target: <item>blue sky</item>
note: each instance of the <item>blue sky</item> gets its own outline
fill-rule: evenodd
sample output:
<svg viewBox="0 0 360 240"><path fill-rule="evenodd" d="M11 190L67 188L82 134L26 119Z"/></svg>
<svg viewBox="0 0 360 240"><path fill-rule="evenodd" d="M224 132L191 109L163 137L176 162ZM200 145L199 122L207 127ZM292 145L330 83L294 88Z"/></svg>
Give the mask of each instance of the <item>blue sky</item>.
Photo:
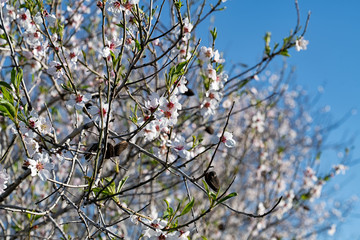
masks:
<svg viewBox="0 0 360 240"><path fill-rule="evenodd" d="M309 0L299 0L302 25L304 25L308 11L311 11L311 20L305 38L310 41L307 51L296 52L295 50L290 51L291 57L287 59L288 66L296 66L295 82L305 87L309 93L316 93L319 86L323 86L325 90L319 102L319 106L330 105L333 119L337 120L354 109L360 111L360 81L359 76L360 40L360 1L354 0L341 1ZM266 31L271 31L273 41L282 42L282 38L288 35L289 31L295 27L296 21L296 11L292 0L229 0L225 3L227 10L216 14L214 26L218 28L218 38L215 47L224 52L227 62L235 63L239 62L253 65L261 58L264 45L263 37ZM346 199L355 194L360 196L359 184L360 180L360 163L350 167L346 175L333 179L331 184L340 185L341 189L333 194L339 199ZM346 221L333 239L359 239L360 233L360 204L357 204ZM347 120L330 137L329 142L335 142L341 140L344 135L351 136L360 134L360 112ZM354 140L353 159L360 159L360 137ZM331 165L337 158L335 151L321 157ZM273 65L273 70L282 66L280 61ZM205 28L209 21L199 27Z"/></svg>

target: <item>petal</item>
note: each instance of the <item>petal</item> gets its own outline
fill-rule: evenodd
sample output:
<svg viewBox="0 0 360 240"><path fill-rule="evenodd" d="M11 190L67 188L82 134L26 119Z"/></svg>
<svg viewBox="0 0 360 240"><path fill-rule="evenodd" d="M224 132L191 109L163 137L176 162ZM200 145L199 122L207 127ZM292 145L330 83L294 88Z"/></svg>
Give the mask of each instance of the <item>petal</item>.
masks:
<svg viewBox="0 0 360 240"><path fill-rule="evenodd" d="M235 140L231 139L227 139L225 143L225 146L229 148L231 148L235 146L236 144Z"/></svg>

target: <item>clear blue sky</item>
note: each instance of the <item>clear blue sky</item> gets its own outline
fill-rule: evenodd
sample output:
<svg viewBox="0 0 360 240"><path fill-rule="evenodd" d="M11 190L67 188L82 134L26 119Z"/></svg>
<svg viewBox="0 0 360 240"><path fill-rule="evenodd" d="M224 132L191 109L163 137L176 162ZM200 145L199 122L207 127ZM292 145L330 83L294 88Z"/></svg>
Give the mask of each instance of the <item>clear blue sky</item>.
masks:
<svg viewBox="0 0 360 240"><path fill-rule="evenodd" d="M359 113L351 117L338 129L330 136L330 142L336 142L345 134L352 135L360 133L360 81L359 77L360 49L360 13L360 0L348 0L344 1L336 0L331 1L321 0L299 0L302 24L304 25L308 10L312 12L309 26L305 38L310 41L307 51L298 52L294 50L290 52L292 57L287 60L288 66L296 66L296 83L302 85L311 93L316 93L318 86L324 86L325 90L319 102L319 106L329 105L334 120L340 119L344 115L353 109L357 109ZM263 38L265 32L271 31L273 41L282 42L282 40L296 24L296 12L293 0L229 0L225 3L227 10L216 14L214 26L218 28L218 36L216 47L225 53L226 60L233 63L240 62L253 65L260 59L264 45ZM346 176L333 179L331 184L338 184L342 188L334 195L339 199L346 199L355 194L360 196L360 189L359 185L360 179L360 163L349 168ZM360 204L357 204L350 215L334 237L328 239L360 239ZM356 137L354 144L353 158L360 159L360 137ZM336 158L336 153L323 156L324 161L328 161L330 167ZM200 27L205 28L209 20Z"/></svg>

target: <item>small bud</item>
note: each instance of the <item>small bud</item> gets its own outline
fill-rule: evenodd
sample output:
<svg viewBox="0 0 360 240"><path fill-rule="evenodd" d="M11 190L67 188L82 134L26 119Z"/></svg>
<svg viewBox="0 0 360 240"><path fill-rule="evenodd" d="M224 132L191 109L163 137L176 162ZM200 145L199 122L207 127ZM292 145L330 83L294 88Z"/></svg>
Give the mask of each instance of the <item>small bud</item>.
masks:
<svg viewBox="0 0 360 240"><path fill-rule="evenodd" d="M215 171L213 171L205 173L205 179L206 183L210 186L210 188L216 192L218 192L218 191L220 187L220 183Z"/></svg>
<svg viewBox="0 0 360 240"><path fill-rule="evenodd" d="M206 132L212 135L214 133L214 129L210 126L207 126L205 129Z"/></svg>
<svg viewBox="0 0 360 240"><path fill-rule="evenodd" d="M220 223L218 226L218 228L220 231L224 231L225 229L226 228L224 223Z"/></svg>

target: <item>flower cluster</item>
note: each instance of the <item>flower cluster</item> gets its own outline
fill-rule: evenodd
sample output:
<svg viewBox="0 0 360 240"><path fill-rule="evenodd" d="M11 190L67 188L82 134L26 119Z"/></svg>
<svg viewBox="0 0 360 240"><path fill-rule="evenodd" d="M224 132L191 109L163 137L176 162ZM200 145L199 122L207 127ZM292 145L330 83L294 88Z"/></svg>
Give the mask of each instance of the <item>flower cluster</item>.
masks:
<svg viewBox="0 0 360 240"><path fill-rule="evenodd" d="M143 232L143 236L145 239L160 240L166 240L164 239L171 240L188 240L188 237L190 233L189 231L183 232L185 231L175 231L169 232L162 230L167 227L168 223L164 220L157 218L152 221L148 220L147 219L143 220L146 225L151 227L146 227Z"/></svg>
<svg viewBox="0 0 360 240"><path fill-rule="evenodd" d="M218 73L216 69L223 63L226 61L220 57L218 50L214 50L210 47L206 47L204 46L200 48L199 59L205 67L206 66L203 70L203 76L206 82L205 87L206 91L205 96L200 107L201 109L201 115L205 118L214 115L215 111L218 107L223 95L222 93L224 85L228 78L228 75L222 71ZM214 65L215 63L215 69Z"/></svg>

